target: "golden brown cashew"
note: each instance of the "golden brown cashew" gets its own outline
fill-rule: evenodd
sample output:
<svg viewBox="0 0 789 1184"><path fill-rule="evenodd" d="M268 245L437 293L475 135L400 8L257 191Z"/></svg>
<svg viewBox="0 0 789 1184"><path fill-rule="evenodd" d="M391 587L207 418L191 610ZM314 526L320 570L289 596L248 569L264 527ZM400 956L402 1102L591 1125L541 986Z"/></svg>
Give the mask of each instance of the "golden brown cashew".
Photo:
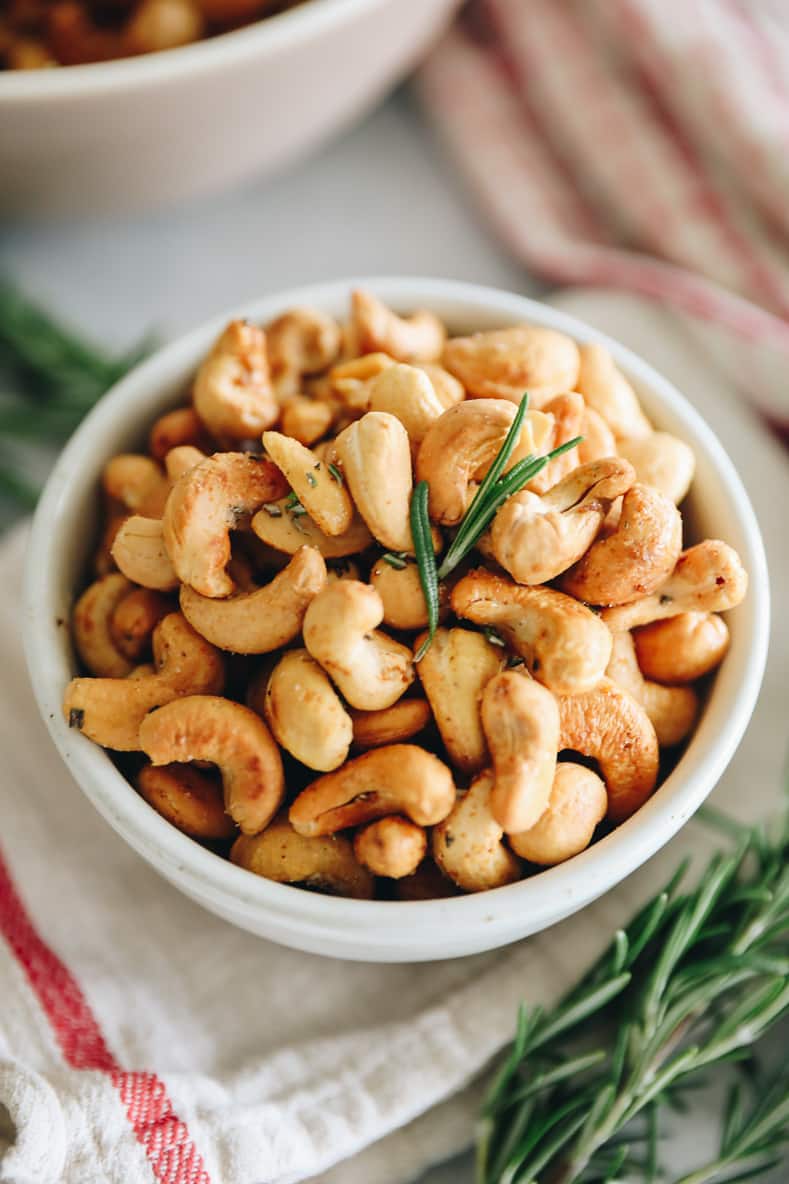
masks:
<svg viewBox="0 0 789 1184"><path fill-rule="evenodd" d="M518 671L503 671L488 682L482 695L481 720L493 764L494 782L489 801L491 813L506 832L517 833L534 825L548 806L556 765L559 734L559 715L556 699L546 688Z"/></svg>
<svg viewBox="0 0 789 1184"><path fill-rule="evenodd" d="M187 472L206 459L206 453L193 445L186 444L177 446L170 450L165 457L165 467L168 479L171 485Z"/></svg>
<svg viewBox="0 0 789 1184"><path fill-rule="evenodd" d="M438 899L450 897L457 895L457 886L439 870L432 858L428 856L422 862L415 872L398 880L394 886L397 899L401 901L412 901Z"/></svg>
<svg viewBox="0 0 789 1184"><path fill-rule="evenodd" d="M720 664L728 649L730 640L729 630L724 620L715 614L700 612L687 612L636 630L633 635L639 665L644 676L662 684L675 685L693 682L707 674Z"/></svg>
<svg viewBox="0 0 789 1184"><path fill-rule="evenodd" d="M431 720L430 706L425 700L414 698L400 700L390 707L376 711L366 711L350 710L350 715L353 727L353 742L356 748L368 749L405 741L422 732Z"/></svg>
<svg viewBox="0 0 789 1184"><path fill-rule="evenodd" d="M494 517L489 536L490 549L497 562L521 584L534 585L550 581L577 561L593 543L612 501L629 489L636 476L628 461L612 458L592 462L577 467L549 491L541 496L526 490L509 498Z"/></svg>
<svg viewBox="0 0 789 1184"><path fill-rule="evenodd" d="M124 506L128 511L152 518L161 518L169 491L170 485L159 464L149 457L135 454L121 454L112 458L105 466L102 476L102 484L107 495Z"/></svg>
<svg viewBox="0 0 789 1184"><path fill-rule="evenodd" d="M583 437L578 449L578 457L579 463L584 464L594 460L602 459L616 456L618 451L614 435L606 422L600 414L591 407L586 406L584 416L579 434Z"/></svg>
<svg viewBox="0 0 789 1184"><path fill-rule="evenodd" d="M178 586L179 580L165 546L162 520L133 515L124 520L117 529L111 548L111 554L120 571L129 579L145 588L162 591L170 591Z"/></svg>
<svg viewBox="0 0 789 1184"><path fill-rule="evenodd" d="M428 622L427 608L417 565L395 555L396 565L384 558L379 559L370 571L369 581L381 597L384 611L383 622L393 629L408 631L427 628ZM439 587L440 617L444 617L449 607L449 592L445 583Z"/></svg>
<svg viewBox="0 0 789 1184"><path fill-rule="evenodd" d="M618 632L613 635L613 650L606 674L642 705L654 726L660 747L671 747L681 743L691 731L696 721L699 705L698 697L693 689L685 686L669 687L644 679L639 666L632 636L629 632Z"/></svg>
<svg viewBox="0 0 789 1184"><path fill-rule="evenodd" d="M571 761L557 764L548 806L536 824L525 832L508 836L511 848L520 857L538 865L549 866L565 861L584 850L589 846L597 826L606 815L608 800L604 782L592 771Z"/></svg>
<svg viewBox="0 0 789 1184"><path fill-rule="evenodd" d="M163 519L165 545L179 579L207 597L228 596L234 589L233 582L224 570L230 557L230 530L236 527L245 516L286 493L288 485L279 470L271 461L243 453L226 452L215 454L187 472L175 483L168 498Z"/></svg>
<svg viewBox="0 0 789 1184"><path fill-rule="evenodd" d="M498 630L524 661L531 674L551 690L563 694L572 695L591 690L602 677L610 657L612 641L609 630L592 611L571 597L544 587L526 588L484 569L477 569L461 579L452 592L452 607L458 615L481 625L489 625Z"/></svg>
<svg viewBox="0 0 789 1184"><path fill-rule="evenodd" d="M476 487L483 478L499 451L516 413L516 406L503 400L487 399L483 401L462 402L446 411L428 430L420 447L417 459L416 474L418 480L428 480L430 488L430 517L439 524L456 525L462 518L476 491ZM552 429L552 419L539 411L527 411L517 443L506 468L528 455L541 453Z"/></svg>
<svg viewBox="0 0 789 1184"><path fill-rule="evenodd" d="M595 689L583 694L558 696L560 723L559 748L569 749L597 760L608 793L608 817L615 822L620 822L631 816L650 796L657 782L659 753L655 730L645 711L635 699L610 679L604 677Z"/></svg>
<svg viewBox="0 0 789 1184"><path fill-rule="evenodd" d="M351 329L361 354L381 351L398 361L408 362L419 361L433 361L440 357L446 335L442 322L431 311L421 310L406 318L399 317L372 294L364 290L355 290L351 296Z"/></svg>
<svg viewBox="0 0 789 1184"><path fill-rule="evenodd" d="M556 396L545 403L542 409L544 413L553 416L553 426L548 438L541 449L546 452L566 443L581 435L586 410L583 398L580 394L572 392ZM576 446L550 461L539 473L528 482L527 489L538 494L546 493L579 465L579 452Z"/></svg>
<svg viewBox="0 0 789 1184"><path fill-rule="evenodd" d="M368 406L370 411L388 413L400 420L407 432L412 448L420 444L431 424L442 415L445 409L443 402L436 393L430 378L423 369L404 364L393 364L368 383Z"/></svg>
<svg viewBox="0 0 789 1184"><path fill-rule="evenodd" d="M654 432L650 435L634 439L623 439L619 441L618 452L633 464L638 482L658 489L676 505L680 504L689 490L695 471L695 457L691 448L683 441L665 432Z"/></svg>
<svg viewBox="0 0 789 1184"><path fill-rule="evenodd" d="M172 49L198 41L204 35L205 29L203 14L195 0L142 0L132 12L123 29L126 54L133 55Z"/></svg>
<svg viewBox="0 0 789 1184"><path fill-rule="evenodd" d="M340 327L334 319L319 310L305 307L294 307L277 318L266 327L266 335L271 373L275 388L280 396L297 394L300 390L302 377L320 372L333 363L339 351L341 343Z"/></svg>
<svg viewBox="0 0 789 1184"><path fill-rule="evenodd" d="M376 875L396 879L413 874L422 862L427 850L427 836L424 828L404 818L397 816L388 816L369 823L354 834L353 847L356 860Z"/></svg>
<svg viewBox="0 0 789 1184"><path fill-rule="evenodd" d="M342 558L362 552L372 545L373 538L362 519L355 515L349 528L344 534L333 537L325 534L312 520L300 504L295 505L290 497L267 502L252 518L251 527L255 535L269 546L287 554L294 554L300 547L307 545L316 549L327 559Z"/></svg>
<svg viewBox="0 0 789 1184"><path fill-rule="evenodd" d="M283 570L264 586L240 592L221 600L202 596L188 585L182 585L180 595L181 611L195 630L218 648L240 654L259 654L273 651L289 643L300 633L307 607L327 583L325 562L313 547L302 547Z"/></svg>
<svg viewBox="0 0 789 1184"><path fill-rule="evenodd" d="M165 414L156 420L150 431L148 441L149 452L157 461L163 461L168 453L176 447L191 445L204 451L208 450L208 439L206 429L192 406L178 408Z"/></svg>
<svg viewBox="0 0 789 1184"><path fill-rule="evenodd" d="M450 771L437 757L417 746L404 743L376 748L351 760L339 769L316 780L298 795L289 812L290 822L299 833L307 836L326 835L392 814L402 814L421 826L435 825L448 815L455 801L455 788Z"/></svg>
<svg viewBox="0 0 789 1184"><path fill-rule="evenodd" d="M308 768L324 772L336 769L346 760L353 736L351 719L321 666L303 648L286 652L276 664L268 680L263 708L266 720L278 743Z"/></svg>
<svg viewBox="0 0 789 1184"><path fill-rule="evenodd" d="M588 603L599 605L617 605L626 604L651 594L664 582L674 568L682 548L682 519L674 504L663 494L649 486L634 484L624 496L619 523L614 533L593 543L582 558L561 577L560 586L566 592Z"/></svg>
<svg viewBox="0 0 789 1184"><path fill-rule="evenodd" d="M432 831L432 855L440 870L462 889L469 892L483 891L517 881L521 875L521 863L503 842L503 830L492 813L490 802L494 781L492 771L486 770L476 777L467 791L459 797L449 816Z"/></svg>
<svg viewBox="0 0 789 1184"><path fill-rule="evenodd" d="M748 576L736 551L725 543L718 540L706 540L682 552L670 577L652 594L633 603L603 610L601 616L612 631L628 630L687 612L722 612L737 606L745 597L748 585Z"/></svg>
<svg viewBox="0 0 789 1184"><path fill-rule="evenodd" d="M642 437L651 433L652 427L641 409L637 396L631 385L617 367L609 351L601 344L580 346L580 367L576 389L582 393L588 405L600 414L609 426L617 439Z"/></svg>
<svg viewBox="0 0 789 1184"><path fill-rule="evenodd" d="M351 841L343 836L308 838L298 834L284 818L276 818L263 833L253 836L240 836L233 845L230 857L233 863L262 877L281 883L294 884L329 894L367 900L373 896L374 884L372 875L356 861Z"/></svg>
<svg viewBox="0 0 789 1184"><path fill-rule="evenodd" d="M355 580L340 580L327 585L308 607L303 624L304 643L311 655L327 671L350 705L362 710L375 710L389 707L399 699L415 678L411 650L377 630L384 614L381 598L373 588Z"/></svg>
<svg viewBox="0 0 789 1184"><path fill-rule="evenodd" d="M112 503L111 499L107 499L110 504L105 511L103 524L97 548L93 556L91 566L93 573L98 577L108 574L118 569L112 554L112 547L118 532L128 517L123 509Z"/></svg>
<svg viewBox="0 0 789 1184"><path fill-rule="evenodd" d="M481 722L480 710L483 691L488 682L500 672L506 656L501 648L490 643L482 634L459 628L438 628L431 645L417 666L418 673L452 765L465 773L477 773L488 761L488 750ZM417 647L423 643L424 635L414 642Z"/></svg>
<svg viewBox="0 0 789 1184"><path fill-rule="evenodd" d="M139 772L136 783L141 796L171 824L192 837L205 840L219 840L231 838L236 832L235 824L225 811L221 782L216 778L187 764L174 764L157 767L146 765Z"/></svg>
<svg viewBox="0 0 789 1184"><path fill-rule="evenodd" d="M368 410L370 382L385 369L394 365L394 359L385 353L374 352L337 364L328 372L328 395L337 401L347 414L351 416L359 415Z"/></svg>
<svg viewBox="0 0 789 1184"><path fill-rule="evenodd" d="M306 396L294 395L283 405L281 417L281 426L284 434L297 440L305 446L309 446L320 440L331 428L334 418L333 410L328 404Z"/></svg>
<svg viewBox="0 0 789 1184"><path fill-rule="evenodd" d="M322 532L330 536L341 536L350 529L353 519L354 506L346 489L335 473L304 445L278 432L268 431L263 433L262 441L267 454L282 473L308 514Z"/></svg>
<svg viewBox="0 0 789 1184"><path fill-rule="evenodd" d="M111 628L112 617L118 606L131 590L131 583L120 573L110 573L89 586L78 599L73 609L71 625L74 644L81 661L93 675L109 678L124 678L130 673L133 664L115 643Z"/></svg>
<svg viewBox="0 0 789 1184"><path fill-rule="evenodd" d="M435 363L416 363L416 368L423 371L430 380L435 394L441 403L444 411L465 399L465 391L461 382L441 366Z"/></svg>
<svg viewBox="0 0 789 1184"><path fill-rule="evenodd" d="M409 519L410 501L413 484L409 440L405 428L395 416L379 412L369 412L346 428L336 437L335 446L338 458L355 504L371 533L383 546L394 551L414 551Z"/></svg>
<svg viewBox="0 0 789 1184"><path fill-rule="evenodd" d="M131 662L138 662L149 647L153 630L159 622L173 607L169 599L157 592L144 588L132 588L120 599L110 618L110 635L117 650ZM116 677L105 670L103 674Z"/></svg>
<svg viewBox="0 0 789 1184"><path fill-rule="evenodd" d="M153 650L156 674L125 678L76 678L69 683L64 696L64 714L70 726L104 747L119 751L135 751L139 749L139 727L147 713L181 696L196 693L220 694L224 684L224 662L219 652L195 632L179 613L171 613L158 624L153 635Z"/></svg>
<svg viewBox="0 0 789 1184"><path fill-rule="evenodd" d="M240 319L230 323L221 334L197 372L193 393L194 407L199 417L215 437L238 441L255 438L278 419L279 405L272 389L266 347L266 337L262 329Z"/></svg>
<svg viewBox="0 0 789 1184"><path fill-rule="evenodd" d="M527 391L534 406L539 407L552 396L576 389L579 366L579 353L575 342L565 335L552 329L524 324L504 329L476 333L470 336L451 339L446 344L443 356L443 366L459 379L472 397L504 399L519 403Z"/></svg>
<svg viewBox="0 0 789 1184"><path fill-rule="evenodd" d="M253 711L231 700L211 695L190 695L166 704L145 717L139 728L139 745L155 766L203 760L216 765L221 772L226 810L244 834L256 834L265 828L278 809L284 794L284 774L279 750L265 724Z"/></svg>

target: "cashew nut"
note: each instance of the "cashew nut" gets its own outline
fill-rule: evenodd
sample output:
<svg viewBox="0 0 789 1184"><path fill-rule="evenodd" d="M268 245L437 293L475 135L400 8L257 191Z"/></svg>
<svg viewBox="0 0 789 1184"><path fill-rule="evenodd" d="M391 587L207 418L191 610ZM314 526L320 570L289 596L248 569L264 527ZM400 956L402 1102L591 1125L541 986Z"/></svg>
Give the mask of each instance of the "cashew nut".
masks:
<svg viewBox="0 0 789 1184"><path fill-rule="evenodd" d="M320 554L313 547L301 547L285 568L266 585L247 591L242 591L222 600L202 596L188 585L182 585L180 595L180 610L195 630L218 648L240 654L257 654L271 652L289 643L300 633L307 607L327 583L326 566Z"/></svg>
<svg viewBox="0 0 789 1184"><path fill-rule="evenodd" d="M275 550L293 555L300 547L307 545L318 550L325 559L340 558L360 553L372 545L373 539L364 522L359 516L355 515L348 530L341 535L331 536L325 534L298 503L294 505L292 499L288 497L268 502L254 516L251 522L251 529L257 537Z"/></svg>
<svg viewBox="0 0 789 1184"><path fill-rule="evenodd" d="M394 551L414 551L409 519L410 501L413 484L408 434L400 421L393 415L380 412L369 412L346 428L336 437L335 446L338 458L355 504L373 536L385 547Z"/></svg>
<svg viewBox="0 0 789 1184"><path fill-rule="evenodd" d="M329 771L337 768L346 760L353 736L351 719L321 666L303 648L286 652L277 663L269 677L263 707L266 720L277 742L301 763L314 770Z"/></svg>
<svg viewBox="0 0 789 1184"><path fill-rule="evenodd" d="M235 320L226 327L201 365L195 379L193 395L194 409L214 437L238 441L255 438L278 419L279 405L272 389L266 347L266 337L262 329L243 320Z"/></svg>
<svg viewBox="0 0 789 1184"><path fill-rule="evenodd" d="M272 462L246 453L228 452L214 454L183 475L173 486L166 504L163 520L165 544L179 579L207 597L228 596L234 589L233 582L224 570L231 554L229 533L247 515L284 494L288 486L279 470Z"/></svg>
<svg viewBox="0 0 789 1184"><path fill-rule="evenodd" d="M231 838L236 832L235 823L225 812L221 784L213 777L189 765L173 764L156 767L146 764L139 772L136 783L141 796L161 815L178 829L192 837L205 840L219 840Z"/></svg>
<svg viewBox="0 0 789 1184"><path fill-rule="evenodd" d="M553 425L548 439L543 446L543 451L550 451L581 435L586 410L583 398L580 394L572 392L556 396L546 402L542 409L544 413L553 416ZM578 445L550 461L537 475L530 480L526 488L534 493L542 494L551 489L579 465Z"/></svg>
<svg viewBox="0 0 789 1184"><path fill-rule="evenodd" d="M383 622L393 629L408 631L427 628L428 615L417 564L403 560L403 566L395 566L385 558L380 558L370 571L370 583L380 595L384 610ZM442 583L439 589L440 615L445 616L449 606L449 596L447 586Z"/></svg>
<svg viewBox="0 0 789 1184"><path fill-rule="evenodd" d="M672 747L682 742L691 731L697 718L699 705L698 697L692 688L685 686L669 687L645 679L640 669L632 636L629 632L616 632L613 637L612 656L606 672L607 676L623 688L642 705L653 724L660 747Z"/></svg>
<svg viewBox="0 0 789 1184"><path fill-rule="evenodd" d="M579 434L583 437L578 449L578 457L579 463L584 464L590 461L612 457L617 455L618 451L614 435L606 422L600 414L587 404Z"/></svg>
<svg viewBox="0 0 789 1184"><path fill-rule="evenodd" d="M328 373L328 390L348 413L361 414L368 410L370 381L382 372L395 364L394 359L384 352L374 352L337 364Z"/></svg>
<svg viewBox="0 0 789 1184"><path fill-rule="evenodd" d="M171 485L187 472L206 459L206 453L193 445L187 444L176 446L169 451L165 458L165 467L168 479Z"/></svg>
<svg viewBox="0 0 789 1184"><path fill-rule="evenodd" d="M644 803L654 790L658 777L659 751L655 730L645 711L635 699L610 679L604 677L593 690L580 694L558 696L560 724L559 748L572 750L597 760L607 791L609 820L620 822L631 816Z"/></svg>
<svg viewBox="0 0 789 1184"><path fill-rule="evenodd" d="M623 605L649 595L663 584L674 568L682 548L682 519L674 504L660 491L649 486L635 484L624 495L619 523L614 533L593 543L581 559L562 576L560 583L564 591L588 603L599 605Z"/></svg>
<svg viewBox="0 0 789 1184"><path fill-rule="evenodd" d="M121 572L130 580L146 588L162 591L170 591L178 586L179 580L165 546L163 524L161 520L132 515L121 522L116 532L111 548L111 555Z"/></svg>
<svg viewBox="0 0 789 1184"><path fill-rule="evenodd" d="M608 799L604 783L594 772L581 765L564 761L556 766L548 807L535 825L525 832L508 836L510 845L516 854L534 864L549 866L562 862L585 850L590 844L597 826L607 814Z"/></svg>
<svg viewBox="0 0 789 1184"><path fill-rule="evenodd" d="M207 760L218 767L222 777L226 810L244 834L256 834L265 828L278 809L284 794L284 774L279 750L263 720L251 710L233 701L213 695L190 695L173 701L146 715L139 728L139 746L154 766Z"/></svg>
<svg viewBox="0 0 789 1184"><path fill-rule="evenodd" d="M326 464L322 463L314 453L297 441L275 431L263 432L263 445L270 458L281 471L302 505L322 532L333 537L340 536L347 532L352 524L354 507L350 497L343 484Z"/></svg>
<svg viewBox="0 0 789 1184"><path fill-rule="evenodd" d="M161 518L169 491L170 485L159 464L149 457L135 454L119 454L107 462L102 475L102 484L107 495L123 505L128 511L137 512L147 517Z"/></svg>
<svg viewBox="0 0 789 1184"><path fill-rule="evenodd" d="M633 465L639 483L657 488L676 505L680 504L689 490L695 471L695 457L691 448L683 441L665 432L654 432L650 435L633 439L621 439L617 451Z"/></svg>
<svg viewBox="0 0 789 1184"><path fill-rule="evenodd" d="M272 380L279 396L299 393L303 376L320 372L333 362L339 352L341 341L340 327L334 319L319 310L305 307L296 307L287 311L266 327L266 336Z"/></svg>
<svg viewBox="0 0 789 1184"><path fill-rule="evenodd" d="M109 504L105 512L103 525L98 546L93 556L91 567L94 574L98 577L108 574L112 571L117 570L117 566L112 555L112 547L118 533L128 516L123 509L111 499L107 499Z"/></svg>
<svg viewBox="0 0 789 1184"><path fill-rule="evenodd" d="M457 888L453 881L443 874L429 855L412 874L397 881L395 885L395 893L398 900L403 901L411 901L437 899L455 896L457 892Z"/></svg>
<svg viewBox="0 0 789 1184"><path fill-rule="evenodd" d="M372 822L356 832L353 841L353 851L358 862L369 869L374 875L397 879L413 874L424 858L427 850L427 836L424 828L407 819L396 816L387 816Z"/></svg>
<svg viewBox="0 0 789 1184"><path fill-rule="evenodd" d="M145 588L132 588L120 599L111 615L109 624L110 636L115 647L129 662L137 662L149 647L153 631L159 621L173 609L170 600L159 593ZM92 668L94 673L112 677L122 677L107 670L100 671Z"/></svg>
<svg viewBox="0 0 789 1184"><path fill-rule="evenodd" d="M426 362L428 363L416 363L416 368L423 371L430 380L435 394L441 403L443 410L447 410L452 406L462 401L465 397L465 391L462 383L439 364Z"/></svg>
<svg viewBox="0 0 789 1184"><path fill-rule="evenodd" d="M432 855L440 870L462 889L469 892L483 891L512 883L520 878L522 869L519 861L503 842L503 830L492 813L490 802L494 781L492 771L486 770L477 777L466 792L460 796L448 817L433 829L432 836Z"/></svg>
<svg viewBox="0 0 789 1184"><path fill-rule="evenodd" d="M612 639L609 631L595 613L576 600L552 589L541 587L524 587L484 569L478 569L463 577L452 592L451 603L456 614L481 625L489 625L498 630L524 661L531 674L550 689L558 693L572 695L591 690L603 676L611 654Z"/></svg>
<svg viewBox="0 0 789 1184"><path fill-rule="evenodd" d="M429 704L423 699L409 698L401 699L390 707L376 711L366 711L350 710L350 715L353 728L353 742L356 748L368 749L405 741L422 732L431 720L431 710Z"/></svg>
<svg viewBox="0 0 789 1184"><path fill-rule="evenodd" d="M306 446L310 446L324 436L332 426L334 415L332 408L327 404L316 399L301 395L294 395L283 405L281 417L281 427L285 435L294 439Z"/></svg>
<svg viewBox="0 0 789 1184"><path fill-rule="evenodd" d="M436 393L430 378L424 370L411 365L396 364L385 369L368 384L368 406L370 411L387 413L395 416L403 425L409 437L412 448L420 444L431 424L442 415L445 409L443 402Z"/></svg>
<svg viewBox="0 0 789 1184"><path fill-rule="evenodd" d="M541 497L527 489L509 498L494 517L490 532L490 549L497 562L521 584L534 585L548 582L579 560L593 543L612 501L629 489L636 477L628 461L612 458L587 463L578 467Z"/></svg>
<svg viewBox="0 0 789 1184"><path fill-rule="evenodd" d="M721 612L736 607L745 597L748 585L748 576L736 551L725 543L718 540L706 540L682 552L673 571L651 596L646 596L634 603L602 610L601 617L612 630L628 630L686 612Z"/></svg>
<svg viewBox="0 0 789 1184"><path fill-rule="evenodd" d="M488 751L480 715L482 696L485 686L501 670L505 657L500 647L491 644L482 634L459 628L438 628L435 633L432 644L416 667L451 763L464 773L477 773L488 761Z"/></svg>
<svg viewBox="0 0 789 1184"><path fill-rule="evenodd" d="M89 586L76 602L72 616L72 634L75 647L82 662L92 674L102 677L123 678L132 670L132 664L116 644L111 631L112 614L131 590L131 586L125 577L118 573L110 573Z"/></svg>
<svg viewBox="0 0 789 1184"><path fill-rule="evenodd" d="M224 664L219 652L195 632L180 614L172 613L165 617L154 630L152 643L156 674L126 678L74 678L65 690L63 710L69 725L103 747L119 751L135 751L139 749L139 728L147 713L181 696L196 693L220 694L224 684Z"/></svg>
<svg viewBox="0 0 789 1184"><path fill-rule="evenodd" d="M338 770L320 777L300 793L290 808L289 820L299 833L309 836L330 834L392 814L402 814L421 826L435 825L448 815L455 801L455 788L450 771L436 756L415 745L396 744L373 749L349 761Z"/></svg>
<svg viewBox="0 0 789 1184"><path fill-rule="evenodd" d="M516 407L511 403L501 400L464 401L446 411L429 428L419 449L416 468L417 480L428 480L430 487L430 517L439 524L456 525L463 517L476 491L476 486L484 477L499 451L516 413ZM541 453L552 429L553 420L539 411L528 411L525 415L517 443L508 463L508 468L528 455Z"/></svg>
<svg viewBox="0 0 789 1184"><path fill-rule="evenodd" d="M303 623L304 642L312 657L323 666L351 706L364 710L384 709L399 699L415 678L411 650L376 629L384 616L380 595L371 587L355 580L340 580L327 585L309 605Z"/></svg>
<svg viewBox="0 0 789 1184"><path fill-rule="evenodd" d="M644 676L659 683L674 685L693 682L702 677L719 665L728 650L730 639L728 627L722 618L712 613L688 612L638 629L633 635L639 666Z"/></svg>
<svg viewBox="0 0 789 1184"><path fill-rule="evenodd" d="M503 671L488 682L482 695L481 720L493 764L494 782L489 801L491 814L507 833L516 833L526 830L537 822L547 807L556 766L559 732L559 713L555 698L545 687L516 671Z"/></svg>
<svg viewBox="0 0 789 1184"><path fill-rule="evenodd" d="M526 324L504 329L482 332L449 340L444 348L443 365L458 378L471 396L509 400L518 404L526 391L533 405L539 407L552 396L575 390L579 371L579 352L575 342L564 334L551 329Z"/></svg>
<svg viewBox="0 0 789 1184"><path fill-rule="evenodd" d="M233 863L262 877L281 883L293 884L330 894L368 900L373 896L374 884L372 875L356 861L351 841L343 836L308 838L298 834L284 818L276 818L263 833L253 836L240 836L233 845L230 856Z"/></svg>
<svg viewBox="0 0 789 1184"><path fill-rule="evenodd" d="M207 434L203 424L194 408L190 406L178 408L165 414L155 421L149 433L148 442L149 451L156 460L163 461L168 453L177 446L192 445L203 450L207 443Z"/></svg>
<svg viewBox="0 0 789 1184"><path fill-rule="evenodd" d="M351 296L351 329L361 354L380 351L400 362L431 361L440 358L446 335L444 325L431 311L421 310L406 318L399 317L372 294L364 290L355 290Z"/></svg>
<svg viewBox="0 0 789 1184"><path fill-rule="evenodd" d="M602 416L617 439L642 437L651 433L652 428L641 408L633 387L618 369L609 351L601 344L580 346L580 368L575 388L582 393L588 405Z"/></svg>

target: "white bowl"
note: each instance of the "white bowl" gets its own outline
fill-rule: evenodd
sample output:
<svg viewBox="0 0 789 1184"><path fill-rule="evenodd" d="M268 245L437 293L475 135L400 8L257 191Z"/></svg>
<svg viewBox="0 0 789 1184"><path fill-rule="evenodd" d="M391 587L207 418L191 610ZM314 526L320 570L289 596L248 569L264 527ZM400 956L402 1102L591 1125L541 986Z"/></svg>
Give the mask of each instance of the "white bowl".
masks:
<svg viewBox="0 0 789 1184"><path fill-rule="evenodd" d="M769 616L768 585L764 552L754 512L730 459L708 426L670 383L627 349L552 308L506 292L442 280L397 278L344 281L292 291L245 306L167 346L117 384L84 421L61 455L40 502L30 541L25 610L28 665L40 711L71 773L105 819L140 854L184 893L234 924L285 945L335 957L369 961L439 960L498 947L556 923L610 889L665 845L709 795L735 751L755 705L766 658ZM152 419L181 400L195 367L230 314L265 322L295 304L315 305L338 317L346 311L349 291L361 281L399 312L429 306L457 333L527 321L561 330L580 341L603 340L635 387L655 424L687 440L697 456L697 473L688 509L694 535L724 538L738 550L751 577L747 600L728 616L732 647L716 678L698 726L676 768L641 810L607 837L567 863L510 886L480 894L425 902L375 902L326 897L266 881L230 864L174 829L139 797L104 751L68 728L61 714L62 691L76 669L67 631L64 627L94 539L99 475L108 457L141 444Z"/></svg>
<svg viewBox="0 0 789 1184"><path fill-rule="evenodd" d="M459 0L312 0L304 5L230 33L175 50L104 63L47 70L0 72L0 213L28 216L119 214L178 201L220 189L257 172L274 169L318 143L380 98L414 63L444 25Z"/></svg>

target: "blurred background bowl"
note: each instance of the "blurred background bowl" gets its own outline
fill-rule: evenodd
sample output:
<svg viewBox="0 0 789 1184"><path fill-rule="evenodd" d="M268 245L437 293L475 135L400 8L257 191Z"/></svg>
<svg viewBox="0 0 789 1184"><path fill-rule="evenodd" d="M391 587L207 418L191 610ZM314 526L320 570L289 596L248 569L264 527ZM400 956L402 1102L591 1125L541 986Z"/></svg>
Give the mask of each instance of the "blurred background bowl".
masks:
<svg viewBox="0 0 789 1184"><path fill-rule="evenodd" d="M301 6L234 31L178 49L105 63L0 73L0 214L27 217L118 215L170 204L217 191L258 173L272 171L315 146L368 109L406 73L447 23L459 0L310 0Z"/></svg>

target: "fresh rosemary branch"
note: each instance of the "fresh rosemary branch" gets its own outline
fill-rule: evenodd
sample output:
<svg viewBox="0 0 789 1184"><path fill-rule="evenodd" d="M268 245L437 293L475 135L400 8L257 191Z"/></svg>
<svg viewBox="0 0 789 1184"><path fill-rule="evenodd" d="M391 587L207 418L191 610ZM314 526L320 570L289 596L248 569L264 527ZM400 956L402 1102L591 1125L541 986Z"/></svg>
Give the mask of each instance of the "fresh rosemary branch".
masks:
<svg viewBox="0 0 789 1184"><path fill-rule="evenodd" d="M618 935L594 967L551 1012L521 1009L514 1042L486 1098L478 1147L478 1184L592 1184L627 1179L657 1180L658 1123L665 1103L676 1103L710 1066L750 1058L754 1044L789 1012L789 826L771 842L759 831L746 832L734 853L715 855L692 890L679 892L685 868ZM718 1159L681 1180L680 1184L750 1179L779 1160L789 1138L789 1075L784 1068L747 1110L738 1091L729 1104ZM647 1149L641 1158L632 1151L639 1144Z"/></svg>
<svg viewBox="0 0 789 1184"><path fill-rule="evenodd" d="M415 655L415 661L419 662L429 648L438 625L440 604L439 595L439 584L428 509L429 488L427 481L420 481L412 493L410 508L410 526L417 560L420 581L428 612L428 635Z"/></svg>

